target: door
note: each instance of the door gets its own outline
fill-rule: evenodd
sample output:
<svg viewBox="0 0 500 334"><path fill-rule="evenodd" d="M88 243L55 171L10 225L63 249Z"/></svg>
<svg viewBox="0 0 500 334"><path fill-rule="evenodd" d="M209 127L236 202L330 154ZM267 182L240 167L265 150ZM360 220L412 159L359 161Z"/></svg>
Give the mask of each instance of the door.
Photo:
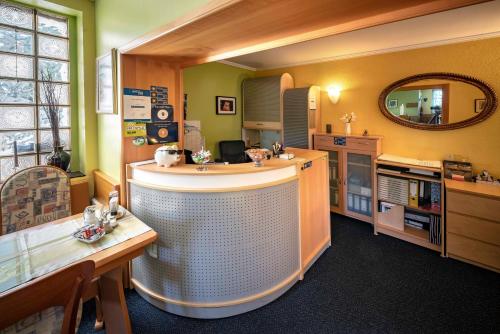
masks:
<svg viewBox="0 0 500 334"><path fill-rule="evenodd" d="M329 182L330 204L331 211L339 213L343 213L342 204L342 183L341 179L342 171L341 172L342 162L341 164L342 154L338 151L332 151L328 150L328 160Z"/></svg>
<svg viewBox="0 0 500 334"><path fill-rule="evenodd" d="M355 218L363 220L368 222L372 222L373 213L372 196L373 192L372 173L372 154L363 152L346 150L344 153L344 185L345 203L344 205L346 214Z"/></svg>

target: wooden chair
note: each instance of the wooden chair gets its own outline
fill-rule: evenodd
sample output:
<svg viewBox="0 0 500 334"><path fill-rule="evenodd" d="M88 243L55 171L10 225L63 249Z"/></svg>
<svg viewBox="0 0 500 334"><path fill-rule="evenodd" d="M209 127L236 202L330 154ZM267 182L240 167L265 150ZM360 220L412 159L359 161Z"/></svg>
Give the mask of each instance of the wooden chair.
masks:
<svg viewBox="0 0 500 334"><path fill-rule="evenodd" d="M64 316L61 327L61 333L66 334L75 333L76 321L79 304L83 291L90 283L94 271L95 265L93 261L84 261L59 270L50 274L43 276L1 294L0 295L0 309L3 310L0 319L0 330L16 332L26 329L35 334L37 329L25 328L32 325L40 316L41 312L52 307L64 307ZM41 332L45 332L44 328Z"/></svg>
<svg viewBox="0 0 500 334"><path fill-rule="evenodd" d="M36 166L21 170L8 178L0 188L0 235L6 234L66 217L71 216L71 202L70 179L68 174L61 169L51 166ZM94 298L96 299L96 329L102 328L103 319L99 297L97 280L91 286L84 294L84 301Z"/></svg>

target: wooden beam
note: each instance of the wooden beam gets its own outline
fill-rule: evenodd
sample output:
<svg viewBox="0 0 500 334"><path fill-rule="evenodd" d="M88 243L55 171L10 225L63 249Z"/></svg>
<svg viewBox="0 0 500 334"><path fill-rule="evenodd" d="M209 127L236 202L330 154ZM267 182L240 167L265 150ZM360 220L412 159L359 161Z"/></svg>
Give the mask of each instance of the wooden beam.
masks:
<svg viewBox="0 0 500 334"><path fill-rule="evenodd" d="M336 34L397 21L484 2L486 0L384 0L374 1L364 0L360 1L340 0L271 0L247 0L245 1L217 1L215 5L205 8L206 12L202 13L198 12L164 27L162 31L155 32L156 36L150 35L121 48L120 51L129 54L181 57L183 64L195 64L220 60Z"/></svg>

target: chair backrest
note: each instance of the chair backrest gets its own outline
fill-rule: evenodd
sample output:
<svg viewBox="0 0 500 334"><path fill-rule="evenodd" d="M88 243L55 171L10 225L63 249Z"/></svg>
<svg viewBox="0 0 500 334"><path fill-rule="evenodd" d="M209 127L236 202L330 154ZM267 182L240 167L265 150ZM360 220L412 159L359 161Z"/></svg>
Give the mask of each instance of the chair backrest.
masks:
<svg viewBox="0 0 500 334"><path fill-rule="evenodd" d="M75 333L77 312L82 293L91 281L95 267L94 261L90 260L78 263L41 277L13 289L0 294L0 309L3 310L0 319L0 330L12 325L30 316L43 311L50 307L59 306L64 306L64 316L61 329L61 333L66 334Z"/></svg>
<svg viewBox="0 0 500 334"><path fill-rule="evenodd" d="M11 233L20 230L69 216L71 215L70 181L67 173L60 168L49 166L37 166L25 169L13 175L5 181L0 189L0 214L1 224L0 235Z"/></svg>
<svg viewBox="0 0 500 334"><path fill-rule="evenodd" d="M222 162L237 163L243 163L248 161L245 151L245 142L241 140L230 140L226 141L219 141L219 150Z"/></svg>

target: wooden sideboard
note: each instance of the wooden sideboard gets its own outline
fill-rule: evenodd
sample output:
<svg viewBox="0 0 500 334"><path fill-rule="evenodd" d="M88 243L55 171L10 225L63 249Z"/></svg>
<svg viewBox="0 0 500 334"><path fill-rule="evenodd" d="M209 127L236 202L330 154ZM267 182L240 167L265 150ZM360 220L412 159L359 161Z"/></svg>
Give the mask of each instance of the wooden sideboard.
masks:
<svg viewBox="0 0 500 334"><path fill-rule="evenodd" d="M492 270L500 272L500 187L492 185L446 180L445 184L446 190L446 250L447 256Z"/></svg>
<svg viewBox="0 0 500 334"><path fill-rule="evenodd" d="M348 136L341 134L326 134L322 133L314 135L314 149L319 150L328 151L329 161L329 171L330 203L331 211L335 212L371 223L373 223L373 216L375 209L373 198L374 188L373 172L374 166L374 161L381 153L381 145L382 137L376 136Z"/></svg>
<svg viewBox="0 0 500 334"><path fill-rule="evenodd" d="M72 215L82 213L87 206L88 206L90 202L89 197L89 181L87 176L71 178L70 181L71 205L71 209Z"/></svg>

